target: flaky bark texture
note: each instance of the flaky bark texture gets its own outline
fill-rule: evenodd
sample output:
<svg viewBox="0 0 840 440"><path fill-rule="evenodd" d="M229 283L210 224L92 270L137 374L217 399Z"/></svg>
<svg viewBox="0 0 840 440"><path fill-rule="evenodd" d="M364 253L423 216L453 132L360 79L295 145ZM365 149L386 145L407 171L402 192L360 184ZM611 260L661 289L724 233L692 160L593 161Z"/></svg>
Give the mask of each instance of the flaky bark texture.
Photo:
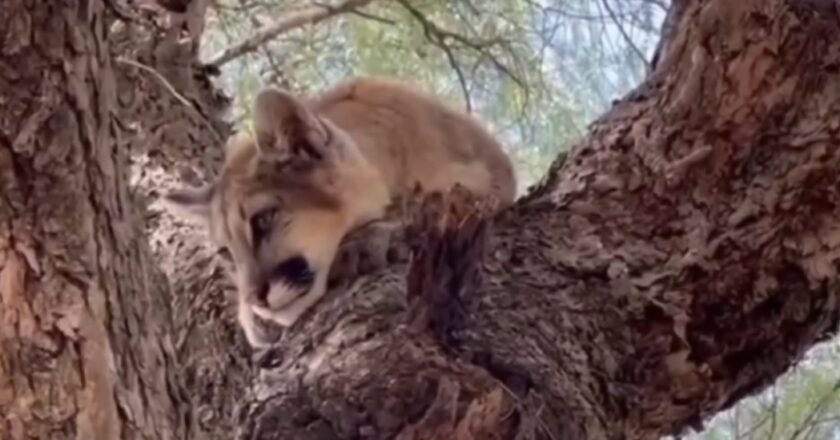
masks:
<svg viewBox="0 0 840 440"><path fill-rule="evenodd" d="M134 195L128 192L129 167L125 135L113 116L117 95L110 48L106 34L110 20L101 1L68 1L8 0L0 6L0 200L0 439L185 439L189 411L170 337L172 330L167 281L150 256Z"/></svg>
<svg viewBox="0 0 840 440"><path fill-rule="evenodd" d="M130 128L128 151L131 155L133 187L146 207L144 221L156 262L163 268L171 286L166 299L172 310L172 338L181 384L191 399L187 437L205 440L230 438L236 422L237 410L255 372L246 349L247 345L236 327L232 302L224 293L229 284L215 254L216 249L209 244L199 228L176 219L162 210L158 203L159 195L179 180L196 184L207 179L223 158L223 143L230 133L228 125L222 118L229 99L212 87L210 75L217 72L199 65L196 60L207 4L204 0L164 2L167 7L186 8L186 13L170 15L159 10L124 9L108 37L116 53L115 71L119 93L117 112L121 126Z"/></svg>
<svg viewBox="0 0 840 440"><path fill-rule="evenodd" d="M840 255L840 150L840 18L832 2L799 2L779 0L685 1L677 26L650 79L592 126L590 136L551 168L548 178L513 208L498 217L486 243L483 263L475 265L480 228L461 214L409 234L420 246L411 262L395 259L390 266L333 291L310 316L284 334L259 384L261 391L242 425L242 438L275 439L399 438L454 438L652 439L683 430L765 386L794 363L807 348L836 330L838 317L837 260Z"/></svg>
<svg viewBox="0 0 840 440"><path fill-rule="evenodd" d="M680 431L770 383L809 347L835 330L837 318L838 201L840 102L840 20L832 2L780 0L683 0L649 80L600 119L567 159L555 161L543 183L489 225L480 208L462 195L412 208L407 229L392 221L372 226L348 240L337 285L312 313L282 335L275 350L259 354L261 372L251 363L224 297L226 281L201 234L154 208L142 216L136 207L155 199L173 178L202 181L219 160L228 128L220 121L225 102L208 83L209 70L194 63L207 1L165 1L175 15L112 4L107 17L99 1L44 2L11 0L0 6L0 319L0 438L202 438L310 439L369 438L396 439L646 439ZM150 257L139 230L150 230L154 258ZM154 265L164 263L171 290ZM137 193L128 193L130 164Z"/></svg>

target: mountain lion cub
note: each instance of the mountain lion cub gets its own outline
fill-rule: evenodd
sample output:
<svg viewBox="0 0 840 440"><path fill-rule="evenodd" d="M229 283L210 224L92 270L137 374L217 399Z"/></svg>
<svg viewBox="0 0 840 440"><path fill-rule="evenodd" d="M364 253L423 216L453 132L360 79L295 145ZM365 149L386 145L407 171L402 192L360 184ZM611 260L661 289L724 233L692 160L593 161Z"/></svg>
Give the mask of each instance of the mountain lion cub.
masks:
<svg viewBox="0 0 840 440"><path fill-rule="evenodd" d="M356 78L339 84L317 98L306 100L274 88L265 88L257 95L254 110L254 134L240 133L228 142L225 163L215 182L200 188L181 188L168 193L164 199L177 210L203 221L222 253L232 261L239 300L239 320L251 346L262 347L270 344L255 326L254 314L283 326L290 326L325 293L328 273L343 237L351 230L382 216L387 205L396 197L413 190L418 183L424 192L449 190L456 182L480 196L494 197L500 209L510 205L515 198L516 182L512 164L500 145L475 119L399 82L378 78Z"/></svg>

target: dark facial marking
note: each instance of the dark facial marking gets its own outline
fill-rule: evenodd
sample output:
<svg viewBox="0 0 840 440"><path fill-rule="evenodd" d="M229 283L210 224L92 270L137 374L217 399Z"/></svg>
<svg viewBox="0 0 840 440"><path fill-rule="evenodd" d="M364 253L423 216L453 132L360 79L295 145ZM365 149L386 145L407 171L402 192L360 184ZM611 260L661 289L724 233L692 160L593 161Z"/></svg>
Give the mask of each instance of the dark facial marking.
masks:
<svg viewBox="0 0 840 440"><path fill-rule="evenodd" d="M315 278L315 274L310 267L306 259L301 256L294 256L284 261L276 266L269 276L271 280L281 281L296 287L306 287L312 284Z"/></svg>

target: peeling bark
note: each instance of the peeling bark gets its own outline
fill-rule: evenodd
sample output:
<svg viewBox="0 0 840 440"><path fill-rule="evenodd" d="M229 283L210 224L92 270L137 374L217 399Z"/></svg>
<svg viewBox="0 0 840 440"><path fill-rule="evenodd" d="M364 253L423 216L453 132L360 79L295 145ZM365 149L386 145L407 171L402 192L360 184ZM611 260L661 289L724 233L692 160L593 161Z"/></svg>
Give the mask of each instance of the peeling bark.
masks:
<svg viewBox="0 0 840 440"><path fill-rule="evenodd" d="M171 320L166 280L150 256L134 196L128 190L129 167L124 135L111 115L118 97L106 33L109 21L102 1L41 2L32 0L9 0L0 9L0 139L0 321L0 438L5 439L165 439L184 438L188 423L186 402L171 342Z"/></svg>

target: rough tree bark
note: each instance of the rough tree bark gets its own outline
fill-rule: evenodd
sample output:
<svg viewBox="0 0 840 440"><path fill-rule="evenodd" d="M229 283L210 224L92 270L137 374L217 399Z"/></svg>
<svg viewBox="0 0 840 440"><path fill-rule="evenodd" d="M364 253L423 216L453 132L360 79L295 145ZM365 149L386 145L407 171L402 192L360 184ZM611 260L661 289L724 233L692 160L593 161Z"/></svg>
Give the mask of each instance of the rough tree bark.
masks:
<svg viewBox="0 0 840 440"><path fill-rule="evenodd" d="M126 135L114 117L117 91L107 31L110 20L102 1L67 1L7 0L0 7L0 277L0 439L167 439L186 438L189 410L170 336L172 332L167 281L149 252L135 195L128 191L129 162Z"/></svg>
<svg viewBox="0 0 840 440"><path fill-rule="evenodd" d="M489 235L464 202L441 225L427 217L418 228L363 231L360 244L382 238L390 249L415 248L414 260L390 251L391 265L346 278L306 321L284 333L256 378L222 303L223 280L198 236L170 246L173 235L155 236L159 258L174 263L168 274L177 294L173 300L146 254L127 181L125 149L142 155L148 174L189 165L200 172L210 170L218 154L214 132L226 135L205 92L195 90L208 72L181 62L196 48L173 43L201 28L189 13L162 31L126 32L129 47L118 47L119 71L118 125L108 114L116 96L107 47L122 43L106 30L99 1L49 3L16 0L0 7L0 166L2 181L0 244L0 438L228 438L237 423L239 437L268 439L391 438L652 438L684 428L760 389L792 364L804 350L836 329L837 194L839 105L840 24L832 2L769 0L683 0L671 42L663 47L650 79L598 121L568 159L553 163L545 181L509 211L497 217ZM143 194L154 197L147 174L137 179ZM164 215L144 219L149 229L172 220ZM161 74L167 85L130 60ZM141 128L129 136L115 125ZM196 0L179 9L201 8L205 2ZM161 313L172 300L174 317ZM245 414L233 411L246 398Z"/></svg>
<svg viewBox="0 0 840 440"><path fill-rule="evenodd" d="M310 317L283 334L257 387L261 389L242 424L241 438L275 439L388 438L458 438L652 439L683 430L769 384L812 345L836 331L838 316L837 262L840 255L839 135L840 116L840 16L832 2L771 0L687 0L653 73L644 84L600 118L566 160L557 160L543 183L495 220L480 266L473 260L482 247L475 221L449 215L445 232L430 226L407 236L421 243L414 260L401 260L332 292Z"/></svg>
<svg viewBox="0 0 840 440"><path fill-rule="evenodd" d="M178 366L179 381L190 397L190 422L184 438L210 439L229 439L234 426L238 399L230 399L245 393L255 371L251 364L244 338L238 334L229 299L225 297L226 280L214 256L215 249L207 245L201 232L163 212L155 203L160 192L177 179L197 183L218 165L223 155L222 144L230 132L223 118L228 99L216 91L210 82L213 71L202 67L196 61L207 2L203 0L165 2L187 12L170 15L156 11L122 10L109 37L116 57L115 70L119 95L116 112L121 126L130 128L128 151L131 155L133 188L146 207L144 224L156 260L163 269L172 287L165 299L172 309L172 341Z"/></svg>

